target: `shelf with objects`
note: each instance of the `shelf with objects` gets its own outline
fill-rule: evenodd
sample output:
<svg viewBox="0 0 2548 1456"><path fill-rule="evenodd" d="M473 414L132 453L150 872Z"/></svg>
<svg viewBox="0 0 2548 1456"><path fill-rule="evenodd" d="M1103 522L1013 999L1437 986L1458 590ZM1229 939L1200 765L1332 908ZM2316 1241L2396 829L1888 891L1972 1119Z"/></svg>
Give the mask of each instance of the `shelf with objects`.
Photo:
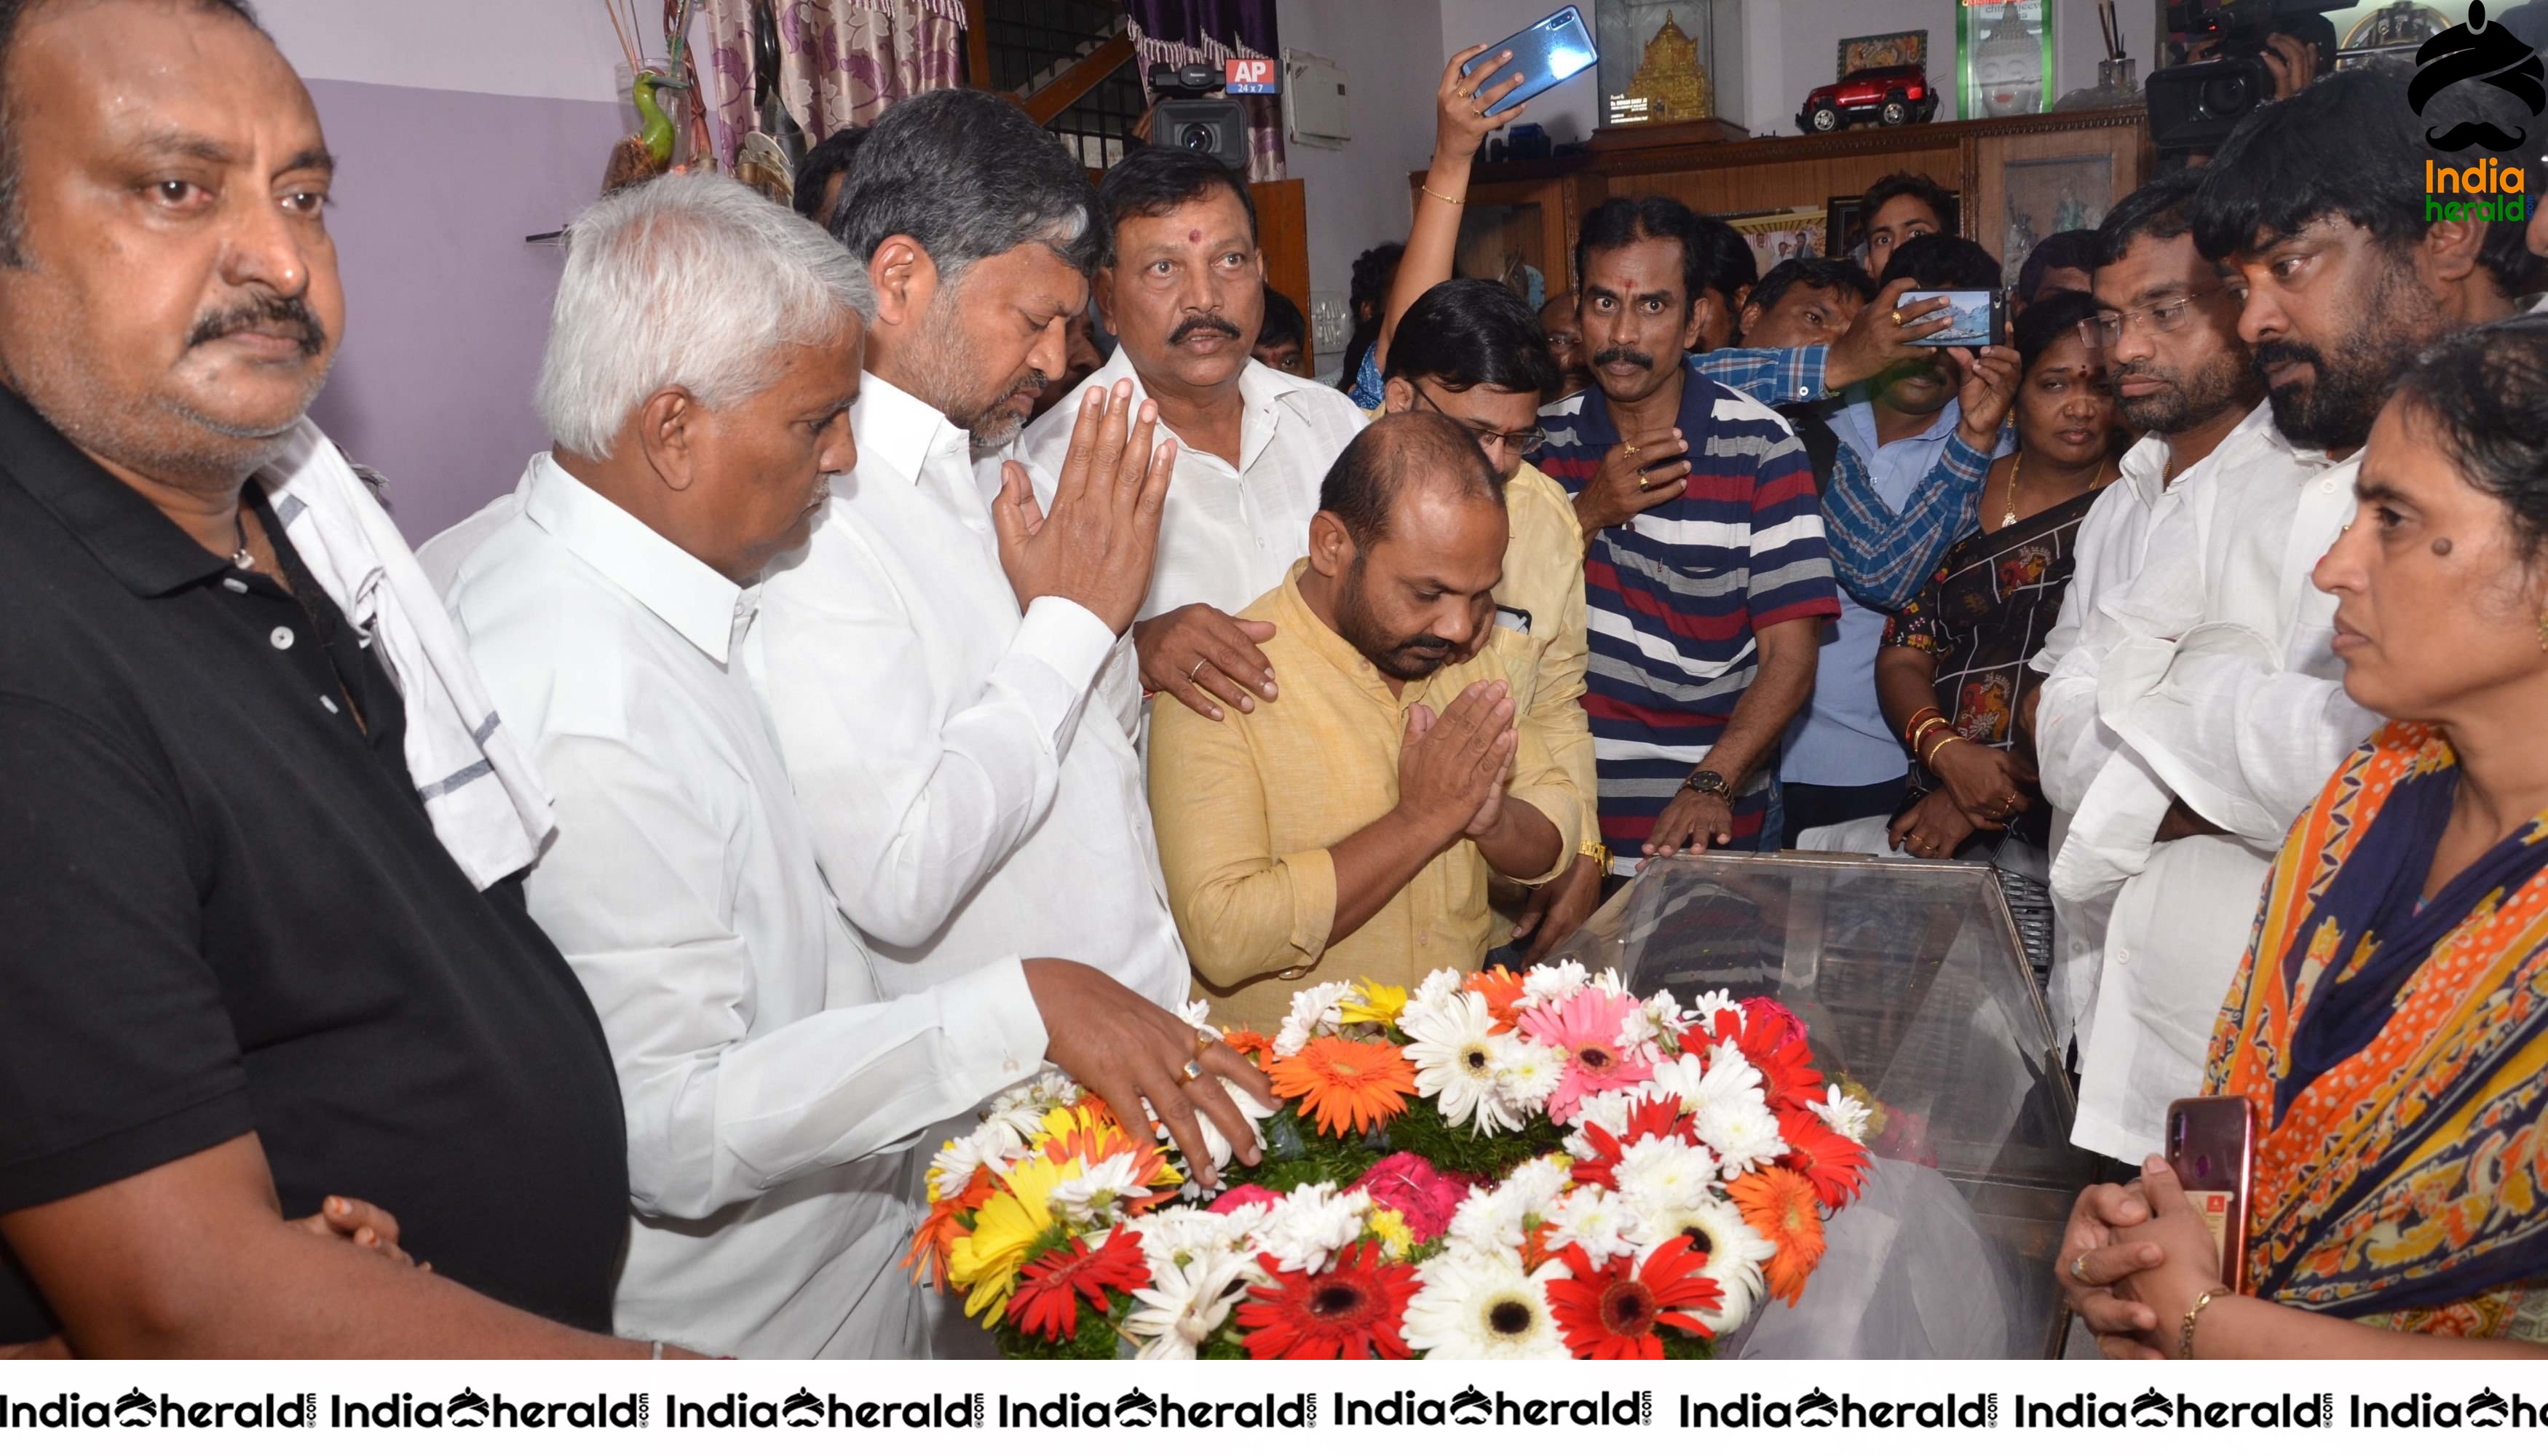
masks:
<svg viewBox="0 0 2548 1456"><path fill-rule="evenodd" d="M1494 228L1510 250L1541 271L1551 294L1573 289L1571 243L1583 214L1607 197L1662 193L1714 216L1753 216L1826 210L1834 200L1852 201L1882 176L1899 171L1924 172L1959 196L1959 230L2004 257L2013 238L2051 230L2046 200L2079 199L2072 212L2096 218L2153 173L2146 113L2139 105L1992 119L1855 128L1828 135L1716 140L1679 137L1676 124L1600 129L1592 144L1541 158L1481 163L1474 170L1466 201L1481 229ZM1414 171L1408 183L1411 208L1424 174Z"/></svg>
<svg viewBox="0 0 2548 1456"><path fill-rule="evenodd" d="M1772 1303L1753 1327L1719 1353L1746 1357L2027 1358L2056 1355L2067 1320L2050 1271L2075 1192L2094 1179L2093 1159L2068 1143L2074 1102L2048 1014L1998 879L1989 864L1792 854L1715 854L1652 862L1558 953L1592 966L1612 966L1635 996L1671 990L1684 1004L1708 991L1778 1000L1805 1022L1815 1062L1835 1084L1876 1109L1866 1138L1874 1160L1865 1196L1827 1228L1828 1246L1813 1283L1794 1307Z"/></svg>

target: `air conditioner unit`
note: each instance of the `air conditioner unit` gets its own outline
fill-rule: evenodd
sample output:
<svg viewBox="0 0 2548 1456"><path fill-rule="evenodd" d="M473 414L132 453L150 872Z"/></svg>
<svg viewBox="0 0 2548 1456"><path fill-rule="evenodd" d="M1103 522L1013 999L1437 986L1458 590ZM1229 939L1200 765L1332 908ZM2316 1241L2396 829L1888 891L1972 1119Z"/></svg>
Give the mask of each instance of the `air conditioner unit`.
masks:
<svg viewBox="0 0 2548 1456"><path fill-rule="evenodd" d="M1341 148L1351 137L1345 71L1334 62L1303 51L1285 48L1283 98L1288 137L1292 142L1327 148Z"/></svg>

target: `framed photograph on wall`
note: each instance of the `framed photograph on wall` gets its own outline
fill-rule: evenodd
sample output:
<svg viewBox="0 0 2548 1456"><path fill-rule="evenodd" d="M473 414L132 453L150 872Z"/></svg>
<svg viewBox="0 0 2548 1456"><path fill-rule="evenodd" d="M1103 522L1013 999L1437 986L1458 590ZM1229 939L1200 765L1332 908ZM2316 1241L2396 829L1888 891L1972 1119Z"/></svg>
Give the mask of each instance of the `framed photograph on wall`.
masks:
<svg viewBox="0 0 2548 1456"><path fill-rule="evenodd" d="M1909 66L1925 69L1927 64L1928 32L1924 29L1844 39L1838 42L1835 80L1844 78L1854 71L1878 67Z"/></svg>
<svg viewBox="0 0 2548 1456"><path fill-rule="evenodd" d="M1957 81L1961 119L2012 117L2049 110L2053 99L2053 6L2047 0L2007 0L2003 3L1965 0L1957 8Z"/></svg>
<svg viewBox="0 0 2548 1456"><path fill-rule="evenodd" d="M1766 275L1774 265L1798 257L1824 256L1828 209L1809 207L1729 215L1724 218L1750 244L1759 273Z"/></svg>
<svg viewBox="0 0 2548 1456"><path fill-rule="evenodd" d="M2056 232L2099 227L2115 200L2114 158L2106 154L2009 160L2003 168L2003 216L1996 235L1982 239L2002 258L2004 283L2012 288L2027 257L2041 240Z"/></svg>

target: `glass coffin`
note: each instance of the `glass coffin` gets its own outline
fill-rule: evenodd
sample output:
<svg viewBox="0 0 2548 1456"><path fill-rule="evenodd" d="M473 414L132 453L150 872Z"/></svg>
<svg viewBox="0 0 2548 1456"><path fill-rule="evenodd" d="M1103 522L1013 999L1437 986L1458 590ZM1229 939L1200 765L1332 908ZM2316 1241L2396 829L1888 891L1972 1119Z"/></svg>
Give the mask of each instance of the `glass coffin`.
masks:
<svg viewBox="0 0 2548 1456"><path fill-rule="evenodd" d="M1744 113L1739 61L1743 50L1740 0L1599 0L1593 8L1600 101L1599 125L1606 127L1740 118Z"/></svg>
<svg viewBox="0 0 2548 1456"><path fill-rule="evenodd" d="M2072 1199L2095 1174L2091 1158L2068 1143L2073 1102L2048 1015L1995 872L1989 864L1829 856L1713 854L1655 861L1560 951L1595 969L1612 965L1637 995L1670 987L1684 1002L1706 990L1778 998L1808 1024L1818 1067L1877 1110L1867 1196L1828 1222L1829 1251L1797 1307L1773 1304L1739 1342L1744 1357L2039 1357L2056 1353L2065 1323L2051 1266Z"/></svg>

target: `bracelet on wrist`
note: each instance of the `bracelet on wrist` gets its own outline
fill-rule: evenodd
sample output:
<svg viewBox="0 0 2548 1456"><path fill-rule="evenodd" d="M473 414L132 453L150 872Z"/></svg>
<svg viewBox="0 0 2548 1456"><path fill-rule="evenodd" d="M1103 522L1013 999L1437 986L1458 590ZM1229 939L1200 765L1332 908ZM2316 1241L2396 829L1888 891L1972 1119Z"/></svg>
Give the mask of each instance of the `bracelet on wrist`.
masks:
<svg viewBox="0 0 2548 1456"><path fill-rule="evenodd" d="M1922 737L1934 727L1947 723L1944 714L1934 707L1925 706L1914 712L1903 730L1903 739L1915 754L1919 750Z"/></svg>
<svg viewBox="0 0 2548 1456"><path fill-rule="evenodd" d="M1921 762L1921 768L1934 775L1937 772L1935 765L1944 748L1953 744L1967 741L1958 734L1950 732L1934 739L1929 745Z"/></svg>
<svg viewBox="0 0 2548 1456"><path fill-rule="evenodd" d="M2194 1345L2199 1318L2216 1299L2230 1295L2231 1291L2227 1286L2217 1286L2199 1296L2182 1320L2177 1354L2179 1360L2191 1360L2195 1358Z"/></svg>
<svg viewBox="0 0 2548 1456"><path fill-rule="evenodd" d="M1462 198L1454 197L1435 191L1425 184L1419 182L1419 191L1425 195L1454 207L1461 207L1465 205Z"/></svg>

